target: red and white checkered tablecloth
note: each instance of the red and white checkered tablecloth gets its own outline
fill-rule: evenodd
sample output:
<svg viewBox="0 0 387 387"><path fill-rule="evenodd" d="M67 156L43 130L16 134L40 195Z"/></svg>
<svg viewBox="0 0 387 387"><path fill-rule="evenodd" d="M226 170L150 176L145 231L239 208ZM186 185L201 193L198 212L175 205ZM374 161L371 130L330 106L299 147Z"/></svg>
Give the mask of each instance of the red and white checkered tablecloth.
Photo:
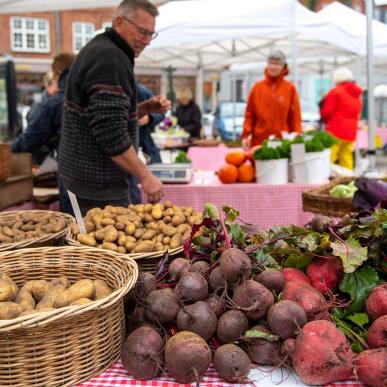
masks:
<svg viewBox="0 0 387 387"><path fill-rule="evenodd" d="M123 386L139 386L162 387L168 387L195 386L195 384L177 384L172 378L164 376L147 381L138 381L131 377L129 373L125 370L120 361L114 364L106 371L98 376L78 385L78 387L100 387ZM230 384L219 378L219 377L212 364L200 384L201 387L248 387L259 386L266 387L270 386L293 387L298 387L305 386L301 381L292 377L284 378L280 385L278 380L274 380L267 372L260 378L254 379L254 383L248 384ZM361 383L353 381L348 381L346 382L340 382L328 385L326 387L364 387Z"/></svg>

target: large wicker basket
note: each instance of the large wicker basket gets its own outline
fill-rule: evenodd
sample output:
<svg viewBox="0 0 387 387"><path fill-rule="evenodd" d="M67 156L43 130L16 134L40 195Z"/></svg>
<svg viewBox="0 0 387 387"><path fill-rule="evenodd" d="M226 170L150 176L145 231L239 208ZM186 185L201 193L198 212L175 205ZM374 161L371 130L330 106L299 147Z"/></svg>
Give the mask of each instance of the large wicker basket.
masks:
<svg viewBox="0 0 387 387"><path fill-rule="evenodd" d="M102 372L108 368L118 359L125 332L123 296L133 287L137 279L138 271L136 263L131 259L115 253L86 247L78 248L64 247L46 248L26 249L0 253L0 270L6 273L20 286L29 280L40 279L50 280L56 277L66 275L71 282L81 279L102 279L115 291L106 298L81 306L69 306L48 312L38 313L9 320L0 320L0 386L73 386Z"/></svg>
<svg viewBox="0 0 387 387"><path fill-rule="evenodd" d="M11 243L0 243L0 252L5 251L12 250L29 247L38 247L59 245L63 245L65 240L65 235L70 229L72 223L75 223L75 218L68 214L53 211L41 210L31 210L27 211L12 211L0 212L0 222L4 220L6 221L15 219L18 214L29 214L33 213L35 214L50 215L50 216L64 219L66 224L66 228L56 233L44 235L38 238L27 239Z"/></svg>
<svg viewBox="0 0 387 387"><path fill-rule="evenodd" d="M356 210L352 207L352 198L340 198L329 195L329 190L333 187L339 184L347 184L352 181L355 177L342 177L331 180L331 182L314 189L302 193L303 206L303 210L306 211L323 214L328 216L341 217Z"/></svg>
<svg viewBox="0 0 387 387"><path fill-rule="evenodd" d="M5 180L10 176L12 169L11 154L11 150L10 145L0 143L0 182L4 181Z"/></svg>

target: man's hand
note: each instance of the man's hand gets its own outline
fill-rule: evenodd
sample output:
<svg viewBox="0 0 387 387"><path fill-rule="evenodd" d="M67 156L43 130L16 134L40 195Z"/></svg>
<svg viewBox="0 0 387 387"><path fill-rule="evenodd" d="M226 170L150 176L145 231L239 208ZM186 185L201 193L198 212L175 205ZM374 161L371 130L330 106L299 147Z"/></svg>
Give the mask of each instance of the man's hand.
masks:
<svg viewBox="0 0 387 387"><path fill-rule="evenodd" d="M146 177L141 180L140 181L142 188L147 195L149 204L150 203L155 203L159 202L164 195L163 186L162 182L155 176L151 173L150 173L145 176Z"/></svg>
<svg viewBox="0 0 387 387"><path fill-rule="evenodd" d="M247 137L242 139L242 146L244 150L246 150L250 149L251 145L251 135Z"/></svg>
<svg viewBox="0 0 387 387"><path fill-rule="evenodd" d="M139 127L140 126L146 125L150 122L150 118L148 114L146 115L145 115L138 120Z"/></svg>
<svg viewBox="0 0 387 387"><path fill-rule="evenodd" d="M171 103L169 100L162 96L155 96L139 104L138 105L138 114L141 118L142 117L147 114L152 113L165 114L171 107Z"/></svg>

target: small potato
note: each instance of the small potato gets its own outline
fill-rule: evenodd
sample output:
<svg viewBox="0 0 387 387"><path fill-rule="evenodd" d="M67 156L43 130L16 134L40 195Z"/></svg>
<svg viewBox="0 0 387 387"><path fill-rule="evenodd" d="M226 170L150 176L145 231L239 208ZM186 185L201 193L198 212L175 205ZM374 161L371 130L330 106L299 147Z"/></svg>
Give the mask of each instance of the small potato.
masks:
<svg viewBox="0 0 387 387"><path fill-rule="evenodd" d="M44 296L39 302L36 306L36 310L40 311L43 309L49 308L53 308L55 305L56 297L63 293L66 289L63 285L58 285L53 287L49 290L47 292Z"/></svg>
<svg viewBox="0 0 387 387"><path fill-rule="evenodd" d="M142 238L143 235L145 231L145 229L141 228L138 229L137 228L134 234L134 236L137 240Z"/></svg>
<svg viewBox="0 0 387 387"><path fill-rule="evenodd" d="M144 211L144 207L146 207L142 204L137 204L136 206L135 204L135 209L137 213L143 213Z"/></svg>
<svg viewBox="0 0 387 387"><path fill-rule="evenodd" d="M155 248L155 243L151 241L147 240L148 241L141 241L135 248L133 252L136 253L142 253L149 252L153 252Z"/></svg>
<svg viewBox="0 0 387 387"><path fill-rule="evenodd" d="M125 247L128 252L132 252L132 250L134 250L136 246L136 242L131 241L127 241L125 245Z"/></svg>
<svg viewBox="0 0 387 387"><path fill-rule="evenodd" d="M131 242L136 243L137 241L135 237L133 236L127 236L126 238L126 242Z"/></svg>
<svg viewBox="0 0 387 387"><path fill-rule="evenodd" d="M136 228L134 224L133 223L129 223L129 225L128 223L125 229L125 233L130 236L134 234L136 230Z"/></svg>
<svg viewBox="0 0 387 387"><path fill-rule="evenodd" d="M13 319L17 317L24 311L22 306L16 303L12 302L0 302L0 320L8 320Z"/></svg>
<svg viewBox="0 0 387 387"><path fill-rule="evenodd" d="M97 244L96 239L92 236L88 234L81 233L77 235L77 239L80 243L88 246L95 247Z"/></svg>
<svg viewBox="0 0 387 387"><path fill-rule="evenodd" d="M118 232L117 245L122 246L124 246L126 242L126 234L124 232L120 231Z"/></svg>
<svg viewBox="0 0 387 387"><path fill-rule="evenodd" d="M153 216L152 218L151 214L147 213L144 213L143 216L143 221L147 223L152 222L153 220Z"/></svg>
<svg viewBox="0 0 387 387"><path fill-rule="evenodd" d="M126 226L125 225L124 223L120 222L116 222L114 226L115 226L115 228L119 231L124 231Z"/></svg>
<svg viewBox="0 0 387 387"><path fill-rule="evenodd" d="M104 280L96 279L98 280L94 280L95 290L96 288L95 295L95 300L103 299L104 298L110 295L113 291L106 283Z"/></svg>
<svg viewBox="0 0 387 387"><path fill-rule="evenodd" d="M191 233L191 230L190 229L188 230L184 233L182 238L183 240L183 241L189 238Z"/></svg>
<svg viewBox="0 0 387 387"><path fill-rule="evenodd" d="M24 289L22 289L17 296L15 302L21 305L24 311L32 310L35 309L35 305L36 305L35 301L31 294L31 293Z"/></svg>
<svg viewBox="0 0 387 387"><path fill-rule="evenodd" d="M164 206L165 208L169 208L173 207L173 203L170 201L168 200L164 202Z"/></svg>
<svg viewBox="0 0 387 387"><path fill-rule="evenodd" d="M5 235L1 232L0 233L0 243L11 243L13 242L13 238L10 237Z"/></svg>
<svg viewBox="0 0 387 387"><path fill-rule="evenodd" d="M89 279L84 279L79 281L74 284L69 288L63 292L58 295L55 300L55 307L62 307L70 305L73 302L81 298L86 298L93 299L95 295L95 286L93 281Z"/></svg>
<svg viewBox="0 0 387 387"><path fill-rule="evenodd" d="M103 218L101 222L102 226L114 225L115 224L115 220L114 220L111 218L105 217L107 218Z"/></svg>
<svg viewBox="0 0 387 387"><path fill-rule="evenodd" d="M128 207L128 209L134 209L135 208L134 204L129 204Z"/></svg>
<svg viewBox="0 0 387 387"><path fill-rule="evenodd" d="M88 222L85 222L85 226L87 234L88 233L90 233L96 230L96 228L94 223L90 221L86 221Z"/></svg>
<svg viewBox="0 0 387 387"><path fill-rule="evenodd" d="M49 290L53 288L52 284L44 280L32 280L26 282L22 289L29 291L31 293L35 300L37 302L41 301L45 295Z"/></svg>
<svg viewBox="0 0 387 387"><path fill-rule="evenodd" d="M167 235L165 236L169 236L171 237L175 235L176 233L176 228L171 226L167 226L163 229L162 230L163 234Z"/></svg>
<svg viewBox="0 0 387 387"><path fill-rule="evenodd" d="M102 247L104 249L112 251L117 252L118 248L116 244L112 242L105 242L107 241L103 242Z"/></svg>
<svg viewBox="0 0 387 387"><path fill-rule="evenodd" d="M77 236L80 232L78 224L74 223L72 224L71 225L71 233L76 236L76 234ZM94 224L93 225L94 227Z"/></svg>
<svg viewBox="0 0 387 387"><path fill-rule="evenodd" d="M105 237L105 233L104 229L100 229L95 232L95 239L98 241L103 241Z"/></svg>
<svg viewBox="0 0 387 387"><path fill-rule="evenodd" d="M151 214L154 219L158 220L162 218L163 216L163 212L161 208L160 204L155 204L153 207Z"/></svg>
<svg viewBox="0 0 387 387"><path fill-rule="evenodd" d="M57 285L63 286L66 290L69 286L70 288L70 282L66 276L62 276L55 278L49 282L54 286L59 286Z"/></svg>
<svg viewBox="0 0 387 387"><path fill-rule="evenodd" d="M173 208L167 208L164 212L164 216L169 216L173 217L175 214L175 210L174 212Z"/></svg>
<svg viewBox="0 0 387 387"><path fill-rule="evenodd" d="M178 233L176 233L171 239L170 243L170 247L173 249L180 247L182 244L182 235Z"/></svg>
<svg viewBox="0 0 387 387"><path fill-rule="evenodd" d="M171 222L172 221L172 217L170 216L164 216L163 221L163 222L167 224Z"/></svg>
<svg viewBox="0 0 387 387"><path fill-rule="evenodd" d="M6 301L11 301L15 300L16 296L15 292L13 290L12 286L8 281L1 279L0 280L0 300L1 302Z"/></svg>
<svg viewBox="0 0 387 387"><path fill-rule="evenodd" d="M156 231L154 230L148 230L143 233L142 238L144 240L150 240L156 236Z"/></svg>
<svg viewBox="0 0 387 387"><path fill-rule="evenodd" d="M102 219L102 215L100 214L96 214L92 216L91 220L94 224L96 227L101 226L103 225L101 225Z"/></svg>
<svg viewBox="0 0 387 387"><path fill-rule="evenodd" d="M184 215L174 215L172 218L172 222L171 220L172 225L176 227L184 223L185 223L186 219L185 219Z"/></svg>
<svg viewBox="0 0 387 387"><path fill-rule="evenodd" d="M123 246L118 246L117 248L117 252L122 254L126 254L127 252L125 247Z"/></svg>
<svg viewBox="0 0 387 387"><path fill-rule="evenodd" d="M90 209L86 214L86 217L92 218L91 217L97 214L101 214L102 213L102 209L100 208L94 208Z"/></svg>
<svg viewBox="0 0 387 387"><path fill-rule="evenodd" d="M148 203L144 205L144 212L147 213L151 213L153 208L153 205L149 203Z"/></svg>
<svg viewBox="0 0 387 387"><path fill-rule="evenodd" d="M16 230L20 229L20 228L23 224L23 223L20 219L19 221L15 221L17 222L12 225L12 230Z"/></svg>
<svg viewBox="0 0 387 387"><path fill-rule="evenodd" d="M156 243L162 243L164 236L164 234L158 234L156 237Z"/></svg>
<svg viewBox="0 0 387 387"><path fill-rule="evenodd" d="M5 236L12 237L14 236L14 232L10 227L6 226L5 225L2 229L2 232ZM22 226L21 228L22 230L24 226ZM25 231L24 229L23 231Z"/></svg>
<svg viewBox="0 0 387 387"><path fill-rule="evenodd" d="M117 240L118 236L118 232L113 225L109 225L104 228L104 241L107 242L114 242Z"/></svg>
<svg viewBox="0 0 387 387"><path fill-rule="evenodd" d="M81 298L79 299L74 301L69 304L72 306L79 306L87 304L93 301L87 298Z"/></svg>
<svg viewBox="0 0 387 387"><path fill-rule="evenodd" d="M169 245L171 238L172 237L166 236L165 236L162 241L163 245Z"/></svg>
<svg viewBox="0 0 387 387"><path fill-rule="evenodd" d="M57 233L61 231L66 228L66 223L63 218L59 218L52 224L53 226L53 233Z"/></svg>
<svg viewBox="0 0 387 387"><path fill-rule="evenodd" d="M185 211L183 211L185 216L187 216L187 217L192 215L194 211L192 207L186 207Z"/></svg>
<svg viewBox="0 0 387 387"><path fill-rule="evenodd" d="M154 230L157 232L159 229L159 228L156 222L153 221L149 223L145 226L149 229Z"/></svg>
<svg viewBox="0 0 387 387"><path fill-rule="evenodd" d="M165 249L164 245L160 242L156 242L155 245L155 251L163 251Z"/></svg>
<svg viewBox="0 0 387 387"><path fill-rule="evenodd" d="M141 220L135 220L133 223L136 229L140 228L142 227L142 223Z"/></svg>
<svg viewBox="0 0 387 387"><path fill-rule="evenodd" d="M184 234L189 228L190 230L190 226L186 223L183 223L183 224L178 225L176 228L177 233Z"/></svg>

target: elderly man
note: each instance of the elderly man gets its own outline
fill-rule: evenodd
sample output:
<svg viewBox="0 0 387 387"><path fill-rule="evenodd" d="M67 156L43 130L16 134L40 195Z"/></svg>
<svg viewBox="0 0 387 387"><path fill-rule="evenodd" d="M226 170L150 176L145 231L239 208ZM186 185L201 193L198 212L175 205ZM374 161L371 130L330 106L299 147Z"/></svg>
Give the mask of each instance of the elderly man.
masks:
<svg viewBox="0 0 387 387"><path fill-rule="evenodd" d="M283 78L289 73L284 54L280 51L274 51L269 54L265 71L265 79L256 83L253 87L248 98L245 114L242 137L242 144L244 148L249 148L256 145L259 145L271 135L281 139L281 132L301 132L301 116L299 100L296 89L292 83Z"/></svg>
<svg viewBox="0 0 387 387"><path fill-rule="evenodd" d="M93 207L103 207L108 204L119 206L127 206L130 202L128 183L128 175L137 176L150 202L158 202L163 196L163 185L137 157L136 150L138 143L138 118L150 113L165 113L170 107L170 102L161 96L154 97L137 106L137 96L134 75L134 60L157 35L155 31L155 19L158 14L157 8L147 0L124 0L118 7L113 20L113 28L107 30L90 41L80 52L70 72L64 105L62 131L59 152L59 171L65 187L76 195L83 214Z"/></svg>

